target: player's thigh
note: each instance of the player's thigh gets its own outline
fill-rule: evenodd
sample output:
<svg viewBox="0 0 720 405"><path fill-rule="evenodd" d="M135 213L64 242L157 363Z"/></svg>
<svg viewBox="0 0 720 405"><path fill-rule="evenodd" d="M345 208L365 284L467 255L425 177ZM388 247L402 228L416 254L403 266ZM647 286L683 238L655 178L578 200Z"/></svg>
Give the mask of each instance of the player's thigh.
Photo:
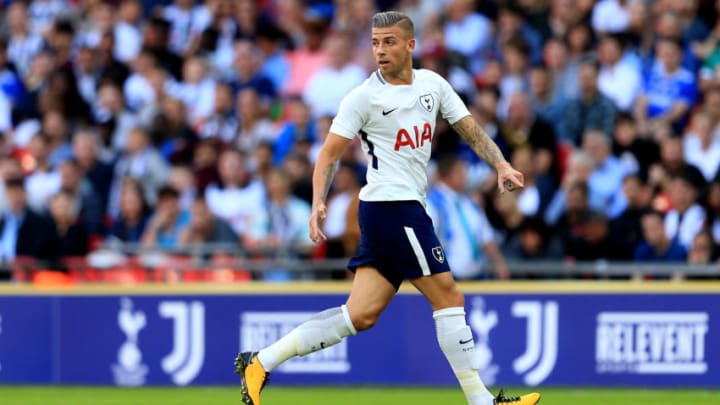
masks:
<svg viewBox="0 0 720 405"><path fill-rule="evenodd" d="M450 272L444 272L409 280L427 299L431 305L433 311L451 307L464 306L464 299L463 295L458 288Z"/></svg>
<svg viewBox="0 0 720 405"><path fill-rule="evenodd" d="M375 268L371 266L361 266L356 269L354 278L350 294L346 304L352 321L357 330L362 330L367 329L373 326L379 316L384 310L393 298L396 292L395 287Z"/></svg>

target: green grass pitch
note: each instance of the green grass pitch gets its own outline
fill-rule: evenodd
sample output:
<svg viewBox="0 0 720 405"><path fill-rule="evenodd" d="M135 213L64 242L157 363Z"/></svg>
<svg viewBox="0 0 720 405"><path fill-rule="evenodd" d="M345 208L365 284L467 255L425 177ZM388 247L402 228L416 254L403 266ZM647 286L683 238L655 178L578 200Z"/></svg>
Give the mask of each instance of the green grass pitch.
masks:
<svg viewBox="0 0 720 405"><path fill-rule="evenodd" d="M240 404L238 390L230 387L206 388L146 388L130 389L74 387L14 387L0 386L0 404L5 405L225 405ZM459 389L409 387L405 388L350 387L340 388L294 388L277 387L267 389L263 397L262 405L435 405L462 405L466 403ZM720 405L720 391L678 389L674 390L608 389L551 389L539 388L542 395L541 405L654 405L662 404L675 405ZM506 392L512 396L529 390L526 389L511 389Z"/></svg>

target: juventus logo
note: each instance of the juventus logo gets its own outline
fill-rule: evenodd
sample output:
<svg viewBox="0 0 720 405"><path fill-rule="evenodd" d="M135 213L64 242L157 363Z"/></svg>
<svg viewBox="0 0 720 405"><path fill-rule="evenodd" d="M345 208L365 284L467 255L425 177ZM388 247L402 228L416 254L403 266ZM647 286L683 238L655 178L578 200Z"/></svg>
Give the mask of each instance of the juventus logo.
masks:
<svg viewBox="0 0 720 405"><path fill-rule="evenodd" d="M429 94L421 95L419 98L421 104L426 111L430 112L433 110L434 106L434 99L432 95L432 94L427 93Z"/></svg>
<svg viewBox="0 0 720 405"><path fill-rule="evenodd" d="M205 350L205 309L203 303L196 301L190 303L179 301L164 301L159 304L159 312L162 317L172 319L174 324L174 342L172 352L163 358L161 364L164 371L172 376L172 381L178 385L186 385L193 381L200 371L204 362Z"/></svg>
<svg viewBox="0 0 720 405"><path fill-rule="evenodd" d="M517 374L524 374L524 383L532 386L537 385L546 379L554 369L557 358L558 342L558 303L554 301L517 301L512 304L512 316L527 319L527 340L525 352L513 361L513 368Z"/></svg>

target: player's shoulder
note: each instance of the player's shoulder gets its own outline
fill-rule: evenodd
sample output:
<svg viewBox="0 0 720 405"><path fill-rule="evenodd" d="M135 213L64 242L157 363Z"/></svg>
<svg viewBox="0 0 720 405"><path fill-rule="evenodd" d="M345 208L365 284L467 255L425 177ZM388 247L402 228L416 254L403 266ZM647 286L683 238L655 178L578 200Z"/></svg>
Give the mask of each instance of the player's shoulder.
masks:
<svg viewBox="0 0 720 405"><path fill-rule="evenodd" d="M353 100L365 98L373 89L383 84L378 81L378 79L376 76L376 72L373 72L360 84L351 90L345 97L346 99Z"/></svg>
<svg viewBox="0 0 720 405"><path fill-rule="evenodd" d="M437 82L442 83L446 82L446 79L436 72L428 69L416 69L415 72L416 78L420 80L433 81Z"/></svg>

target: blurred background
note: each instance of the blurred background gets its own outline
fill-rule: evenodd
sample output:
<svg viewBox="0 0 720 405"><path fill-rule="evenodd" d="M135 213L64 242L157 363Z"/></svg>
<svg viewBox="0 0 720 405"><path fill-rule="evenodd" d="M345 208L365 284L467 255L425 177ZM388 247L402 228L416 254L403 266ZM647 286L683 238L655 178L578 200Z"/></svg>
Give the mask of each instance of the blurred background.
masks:
<svg viewBox="0 0 720 405"><path fill-rule="evenodd" d="M328 199L327 242L315 246L308 238L312 168L341 99L375 70L370 41L371 17L376 11L399 9L414 19L416 31L415 65L444 75L526 182L524 190L499 195L494 171L478 158L441 119L434 136L427 207L454 274L467 294L467 310L485 383L515 385L717 387L718 347L718 285L708 280L720 277L720 0L214 0L198 1L4 0L0 8L0 383L139 385L235 384L230 362L238 349L254 350L267 345L318 310L343 303L348 289L346 263L359 244L358 192L365 182L367 158L357 138L342 158ZM425 301L404 287L378 328L326 351L289 362L273 374L273 384L455 385L455 380L437 349L430 316L417 316ZM8 404L19 405L27 395L20 393ZM48 391L53 404L66 396ZM666 403L664 394L649 402Z"/></svg>
<svg viewBox="0 0 720 405"><path fill-rule="evenodd" d="M357 191L363 185L367 161L358 139L343 157L329 197L328 243L315 247L307 237L313 164L341 98L375 70L369 39L371 15L378 11L397 8L416 21L415 65L444 75L513 165L525 174L527 186L520 192L498 195L493 171L470 150L444 122L438 122L430 171L429 208L457 279L572 277L717 277L709 264L718 262L720 237L720 52L716 2L699 0L604 0L488 1L457 0L343 1L282 0L4 1L0 26L0 206L2 210L1 253L5 278L29 280L33 269L59 270L84 281L116 277L130 281L220 278L221 280L345 279L344 258L352 256L358 244ZM670 261L674 270L650 270Z"/></svg>

